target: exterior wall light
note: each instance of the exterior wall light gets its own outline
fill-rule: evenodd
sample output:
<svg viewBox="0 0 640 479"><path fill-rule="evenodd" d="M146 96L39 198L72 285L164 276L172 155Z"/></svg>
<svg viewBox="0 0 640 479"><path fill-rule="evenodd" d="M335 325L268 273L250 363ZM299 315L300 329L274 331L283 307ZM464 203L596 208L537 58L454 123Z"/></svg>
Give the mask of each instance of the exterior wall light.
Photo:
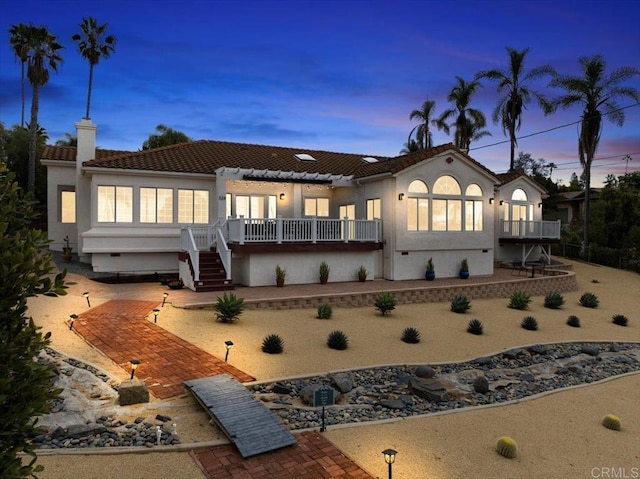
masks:
<svg viewBox="0 0 640 479"><path fill-rule="evenodd" d="M281 201L285 199L285 193L280 193L279 198Z"/></svg>
<svg viewBox="0 0 640 479"><path fill-rule="evenodd" d="M135 372L138 367L140 363L140 361L136 359L132 359L131 361L130 359L131 370L131 374L130 379L133 380L134 378Z"/></svg>
<svg viewBox="0 0 640 479"><path fill-rule="evenodd" d="M539 204L538 202L538 207L541 208L542 206L542 202L540 202Z"/></svg>
<svg viewBox="0 0 640 479"><path fill-rule="evenodd" d="M404 193L400 193L398 196L398 200L401 201L402 201L404 197Z"/></svg>
<svg viewBox="0 0 640 479"><path fill-rule="evenodd" d="M500 200L499 204L501 205L499 206L502 206L504 202L502 201L504 200Z"/></svg>
<svg viewBox="0 0 640 479"><path fill-rule="evenodd" d="M225 363L227 362L230 349L234 346L234 343L232 341L228 340L226 341L225 342L226 351L225 358Z"/></svg>
<svg viewBox="0 0 640 479"><path fill-rule="evenodd" d="M491 197L489 199L489 204L493 204L494 203L494 199L495 198Z"/></svg>

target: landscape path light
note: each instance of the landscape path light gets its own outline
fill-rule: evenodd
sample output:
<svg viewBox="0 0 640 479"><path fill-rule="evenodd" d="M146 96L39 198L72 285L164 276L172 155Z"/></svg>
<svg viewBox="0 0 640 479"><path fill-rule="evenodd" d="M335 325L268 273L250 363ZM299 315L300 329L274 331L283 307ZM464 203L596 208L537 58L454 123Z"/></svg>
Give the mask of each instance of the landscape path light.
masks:
<svg viewBox="0 0 640 479"><path fill-rule="evenodd" d="M170 293L165 292L164 294L163 292L163 298L162 305L160 306L164 307L166 300L169 294Z"/></svg>
<svg viewBox="0 0 640 479"><path fill-rule="evenodd" d="M160 311L160 310L156 308L157 309L153 309L154 321L154 323L157 323L157 318Z"/></svg>
<svg viewBox="0 0 640 479"><path fill-rule="evenodd" d="M130 359L131 370L131 374L130 379L133 380L134 378L135 372L138 367L140 363L140 361L136 359L132 359L131 361Z"/></svg>
<svg viewBox="0 0 640 479"><path fill-rule="evenodd" d="M395 461L397 451L396 451L392 449L387 449L381 452L384 456L384 460L388 465L388 479L392 479L392 465Z"/></svg>
<svg viewBox="0 0 640 479"><path fill-rule="evenodd" d="M79 316L75 314L71 314L70 317L70 321L69 330L72 330L75 321L78 317Z"/></svg>
<svg viewBox="0 0 640 479"><path fill-rule="evenodd" d="M225 357L225 362L227 362L229 353L229 350L233 347L234 343L232 341L228 340L229 341L225 341L226 352Z"/></svg>
<svg viewBox="0 0 640 479"><path fill-rule="evenodd" d="M86 299L89 309L91 306L89 296L90 293L88 291L86 292L85 292L81 295Z"/></svg>

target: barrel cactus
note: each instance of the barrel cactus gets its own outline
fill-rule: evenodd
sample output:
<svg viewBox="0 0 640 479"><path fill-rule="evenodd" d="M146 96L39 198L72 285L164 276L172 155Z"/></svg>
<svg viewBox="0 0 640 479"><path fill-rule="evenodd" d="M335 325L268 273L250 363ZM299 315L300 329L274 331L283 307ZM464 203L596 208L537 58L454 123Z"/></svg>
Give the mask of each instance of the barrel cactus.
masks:
<svg viewBox="0 0 640 479"><path fill-rule="evenodd" d="M269 354L279 354L283 352L284 344L282 339L279 335L275 334L270 334L263 339L262 346L262 351Z"/></svg>
<svg viewBox="0 0 640 479"><path fill-rule="evenodd" d="M602 422L603 426L604 426L609 429L617 431L621 430L621 423L620 419L616 416L612 414L608 414L603 417Z"/></svg>
<svg viewBox="0 0 640 479"><path fill-rule="evenodd" d="M511 438L506 436L502 436L504 437L499 438L496 444L495 448L497 453L504 457L509 458L515 458L517 451L517 445L515 441Z"/></svg>

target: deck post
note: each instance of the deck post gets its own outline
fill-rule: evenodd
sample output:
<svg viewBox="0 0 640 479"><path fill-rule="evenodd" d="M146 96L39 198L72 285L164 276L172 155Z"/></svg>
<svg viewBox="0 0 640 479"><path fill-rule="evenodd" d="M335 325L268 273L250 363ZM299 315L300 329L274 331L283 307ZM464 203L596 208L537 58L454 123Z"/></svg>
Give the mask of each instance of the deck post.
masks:
<svg viewBox="0 0 640 479"><path fill-rule="evenodd" d="M281 216L276 217L276 238L277 244L281 244L282 243L283 235L283 221Z"/></svg>
<svg viewBox="0 0 640 479"><path fill-rule="evenodd" d="M239 220L239 244L242 245L245 243L245 219L243 215L240 215Z"/></svg>

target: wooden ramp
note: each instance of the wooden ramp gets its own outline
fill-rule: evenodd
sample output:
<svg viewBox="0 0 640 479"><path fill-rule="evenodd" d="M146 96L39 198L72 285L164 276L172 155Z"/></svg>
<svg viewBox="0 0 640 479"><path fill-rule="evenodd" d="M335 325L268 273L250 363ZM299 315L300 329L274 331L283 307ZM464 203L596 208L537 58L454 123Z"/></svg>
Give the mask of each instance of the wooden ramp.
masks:
<svg viewBox="0 0 640 479"><path fill-rule="evenodd" d="M210 414L223 431L236 446L244 458L296 444L296 440L292 434L268 408L254 398L251 392L244 386L228 375L222 374L216 376L191 380L184 382L200 403Z"/></svg>

